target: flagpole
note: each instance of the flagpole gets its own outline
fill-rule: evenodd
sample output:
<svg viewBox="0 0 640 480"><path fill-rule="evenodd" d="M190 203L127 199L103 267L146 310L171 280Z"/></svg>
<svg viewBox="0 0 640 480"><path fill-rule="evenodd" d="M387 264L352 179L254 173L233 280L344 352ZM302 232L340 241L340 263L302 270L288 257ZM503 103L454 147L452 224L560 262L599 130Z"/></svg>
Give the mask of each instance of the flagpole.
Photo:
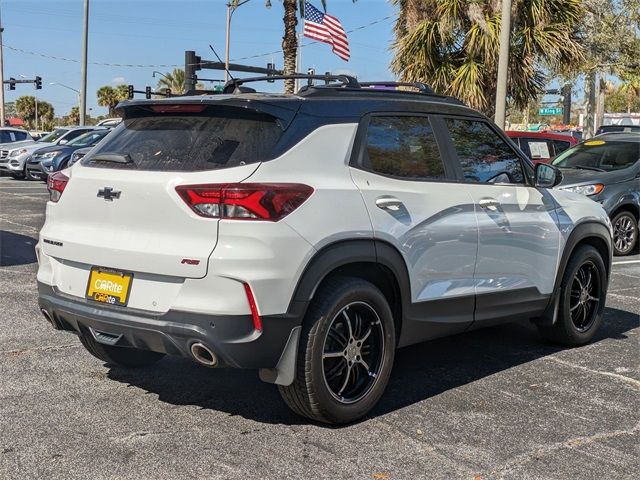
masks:
<svg viewBox="0 0 640 480"><path fill-rule="evenodd" d="M296 68L296 72L294 73L302 73L302 43L303 33L299 31L298 36L298 44L297 53ZM300 87L300 81L296 79L295 85L296 83L296 93L299 89Z"/></svg>

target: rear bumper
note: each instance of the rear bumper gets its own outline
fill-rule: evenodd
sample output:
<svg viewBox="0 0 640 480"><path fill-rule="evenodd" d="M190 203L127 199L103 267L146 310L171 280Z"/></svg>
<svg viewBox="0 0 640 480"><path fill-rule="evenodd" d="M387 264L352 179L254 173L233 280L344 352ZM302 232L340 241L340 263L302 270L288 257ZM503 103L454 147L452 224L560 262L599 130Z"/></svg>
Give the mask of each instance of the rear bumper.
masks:
<svg viewBox="0 0 640 480"><path fill-rule="evenodd" d="M191 358L190 348L193 343L200 342L210 348L218 357L221 365L249 369L264 368L271 369L276 367L294 328L301 324L301 315L295 314L261 316L263 331L254 330L251 315L213 315L171 310L163 314L154 314L139 310L97 304L61 293L51 286L38 282L40 308L47 311L56 328L77 333L93 333L95 340L97 333L106 334L116 342L106 344L148 350ZM300 305L301 313L305 305Z"/></svg>

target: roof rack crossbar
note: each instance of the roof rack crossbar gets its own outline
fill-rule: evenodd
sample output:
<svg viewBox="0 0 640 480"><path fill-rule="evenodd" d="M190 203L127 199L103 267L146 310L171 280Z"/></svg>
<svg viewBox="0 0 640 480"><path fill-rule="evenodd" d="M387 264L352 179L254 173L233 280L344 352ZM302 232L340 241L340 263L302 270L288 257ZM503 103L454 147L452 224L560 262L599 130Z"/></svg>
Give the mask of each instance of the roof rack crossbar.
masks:
<svg viewBox="0 0 640 480"><path fill-rule="evenodd" d="M345 87L356 88L360 88L360 85L354 77L347 75L336 75L324 74L320 75L300 74L291 74L289 75L274 75L245 78L238 78L231 80L225 84L223 91L225 94L235 92L237 88L246 83L263 81L286 80L292 79L293 80L301 79L310 82L313 80L319 80L324 81L327 85L332 81L340 81Z"/></svg>
<svg viewBox="0 0 640 480"><path fill-rule="evenodd" d="M360 82L360 86L364 88L377 87L375 86L386 87L409 87L416 88L420 93L425 94L435 94L434 90L428 85L424 83L420 82L406 82L384 81L378 81L374 82Z"/></svg>

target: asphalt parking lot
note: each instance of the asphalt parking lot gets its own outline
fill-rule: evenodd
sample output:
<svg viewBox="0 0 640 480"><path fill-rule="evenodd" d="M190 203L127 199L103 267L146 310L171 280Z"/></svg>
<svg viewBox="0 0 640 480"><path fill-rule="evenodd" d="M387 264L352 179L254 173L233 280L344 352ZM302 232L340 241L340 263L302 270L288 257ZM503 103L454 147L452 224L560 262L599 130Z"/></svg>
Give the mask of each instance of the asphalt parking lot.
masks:
<svg viewBox="0 0 640 480"><path fill-rule="evenodd" d="M87 353L74 335L53 331L38 311L35 277L37 267L34 248L48 198L44 184L0 177L0 474L0 478L203 478L218 479L276 478L387 479L439 478L453 479L527 478L636 479L640 470L640 255L615 259L604 325L593 344L568 351L544 344L531 326L514 324L438 340L399 351L390 384L379 406L362 422L337 429L309 423L289 412L273 385L263 384L254 371L210 370L180 358L166 358L154 367L134 371L107 367Z"/></svg>

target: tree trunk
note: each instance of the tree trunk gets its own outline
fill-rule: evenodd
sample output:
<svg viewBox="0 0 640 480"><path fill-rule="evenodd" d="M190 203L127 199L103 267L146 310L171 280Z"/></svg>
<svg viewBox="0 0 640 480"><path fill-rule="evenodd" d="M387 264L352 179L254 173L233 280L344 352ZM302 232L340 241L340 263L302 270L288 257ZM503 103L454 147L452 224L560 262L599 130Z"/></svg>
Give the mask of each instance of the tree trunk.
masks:
<svg viewBox="0 0 640 480"><path fill-rule="evenodd" d="M297 0L283 0L284 6L284 35L282 45L284 56L284 71L285 75L296 73L297 53L297 34L296 29L298 21L297 18ZM295 84L295 80L285 80L285 93L294 93Z"/></svg>

